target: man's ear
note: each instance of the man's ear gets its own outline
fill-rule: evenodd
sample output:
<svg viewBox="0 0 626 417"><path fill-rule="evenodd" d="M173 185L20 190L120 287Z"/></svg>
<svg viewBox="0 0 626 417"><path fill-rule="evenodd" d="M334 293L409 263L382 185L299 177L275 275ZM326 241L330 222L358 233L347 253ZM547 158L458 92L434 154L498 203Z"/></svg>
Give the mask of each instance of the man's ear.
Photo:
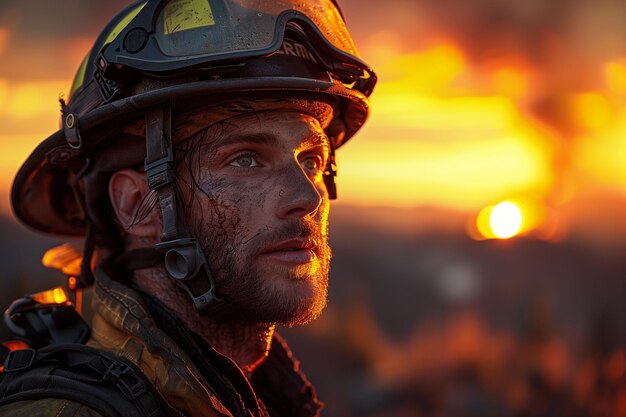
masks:
<svg viewBox="0 0 626 417"><path fill-rule="evenodd" d="M160 222L158 214L154 207L147 207L151 211L146 215L142 215L145 209L145 201L150 191L147 184L146 174L132 169L123 169L114 173L109 182L109 196L115 214L120 224L127 233L139 237L153 237L158 238L160 231Z"/></svg>

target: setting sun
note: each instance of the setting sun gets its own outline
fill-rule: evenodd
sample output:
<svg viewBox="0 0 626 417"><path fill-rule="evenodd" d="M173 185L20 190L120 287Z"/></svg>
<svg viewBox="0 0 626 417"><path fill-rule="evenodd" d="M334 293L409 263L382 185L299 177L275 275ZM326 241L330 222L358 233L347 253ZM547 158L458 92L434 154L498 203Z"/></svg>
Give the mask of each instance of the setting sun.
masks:
<svg viewBox="0 0 626 417"><path fill-rule="evenodd" d="M491 211L489 218L489 223L491 230L496 237L502 239L506 239L514 236L521 230L522 222L522 214L520 208L512 202L505 201L496 205Z"/></svg>
<svg viewBox="0 0 626 417"><path fill-rule="evenodd" d="M507 239L513 237L521 232L525 222L525 214L519 204L514 203L510 201L504 201L494 205L489 205L481 210L476 219L476 228L480 234L479 238L494 239Z"/></svg>

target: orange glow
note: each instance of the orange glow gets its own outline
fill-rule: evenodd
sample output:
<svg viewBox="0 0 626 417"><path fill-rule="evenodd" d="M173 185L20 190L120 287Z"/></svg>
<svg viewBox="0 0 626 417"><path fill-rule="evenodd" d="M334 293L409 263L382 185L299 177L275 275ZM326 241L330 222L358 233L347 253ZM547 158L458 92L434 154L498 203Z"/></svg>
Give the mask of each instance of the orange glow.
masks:
<svg viewBox="0 0 626 417"><path fill-rule="evenodd" d="M508 68L502 68L495 71L492 76L494 90L500 94L509 97L520 98L525 96L528 91L529 85L529 81L527 75L523 72L515 68L506 67Z"/></svg>
<svg viewBox="0 0 626 417"><path fill-rule="evenodd" d="M4 52L6 48L8 42L11 35L11 32L8 28L4 27L0 27L0 54L1 56Z"/></svg>
<svg viewBox="0 0 626 417"><path fill-rule="evenodd" d="M340 175L338 179L342 202L406 206L425 204L442 205L463 210L474 210L504 193L522 194L530 190L539 193L547 191L552 182L549 142L545 141L545 134L524 120L511 101L503 97L470 97L443 99L428 97L417 94L386 94L383 88L376 104L381 117L373 120L365 128L358 144L350 144L339 150Z"/></svg>
<svg viewBox="0 0 626 417"><path fill-rule="evenodd" d="M339 150L339 188L341 203L410 207L418 205L444 206L464 211L474 211L505 194L523 195L529 192L540 195L548 192L553 185L552 150L554 138L527 117L509 94L524 95L529 82L526 70L510 66L501 66L481 82L472 72L459 48L449 43L442 43L424 51L401 55L386 61L378 69L381 81L372 99L374 114L355 142ZM485 88L501 95L484 95L475 83L483 83Z"/></svg>
<svg viewBox="0 0 626 417"><path fill-rule="evenodd" d="M599 182L626 191L626 139L626 111L622 111L618 118L617 122L603 128L595 130L584 136L579 138L572 150L573 159L577 167L589 177Z"/></svg>
<svg viewBox="0 0 626 417"><path fill-rule="evenodd" d="M69 301L66 294L62 287L56 287L56 288L45 291L32 295L33 300L39 303L44 304L63 304Z"/></svg>
<svg viewBox="0 0 626 417"><path fill-rule="evenodd" d="M11 85L8 92L8 97L10 105L5 110L9 116L11 116L18 120L40 115L54 114L56 120L58 117L58 97L62 95L62 92L68 88L68 83L64 80L60 81L54 80L46 81L22 83Z"/></svg>
<svg viewBox="0 0 626 417"><path fill-rule="evenodd" d="M617 94L626 94L626 62L610 62L605 64L605 75L607 84L611 91Z"/></svg>
<svg viewBox="0 0 626 417"><path fill-rule="evenodd" d="M2 150L0 154L0 194L3 198L0 204L0 210L10 214L8 199L9 189L16 172L27 157L38 144L58 128L59 109L58 98L61 92L69 88L69 81L61 80L54 80L24 83L12 83L6 79L0 78L0 121L3 127L0 137L0 146Z"/></svg>
<svg viewBox="0 0 626 417"><path fill-rule="evenodd" d="M82 261L82 247L80 243L71 244L67 243L50 249L43 255L42 264L47 267L57 269L68 275L76 276L80 274L80 270Z"/></svg>
<svg viewBox="0 0 626 417"><path fill-rule="evenodd" d="M596 129L604 127L610 124L613 116L613 112L610 104L607 98L598 93L589 92L573 96L572 104L574 113L573 115L579 126L590 129Z"/></svg>
<svg viewBox="0 0 626 417"><path fill-rule="evenodd" d="M450 86L466 69L465 59L458 47L447 43L442 43L427 50L408 54L398 55L381 63L377 70L381 76L381 81L377 88L377 93L374 97L381 98L379 93L382 88L387 92L400 93L407 92L435 95L450 92Z"/></svg>
<svg viewBox="0 0 626 417"><path fill-rule="evenodd" d="M489 222L490 216L493 209L495 205L489 205L481 210L478 214L476 218L476 226L479 236L472 236L476 238L492 239L496 237L491 230Z"/></svg>
<svg viewBox="0 0 626 417"><path fill-rule="evenodd" d="M82 302L83 298L82 289L80 288L76 289L76 285L74 285L75 291L75 308L78 314L82 316Z"/></svg>
<svg viewBox="0 0 626 417"><path fill-rule="evenodd" d="M390 30L381 30L370 35L366 44L359 48L362 52L364 49L370 63L375 63L379 62L382 63L387 62L394 59L400 55L402 40L397 34Z"/></svg>
<svg viewBox="0 0 626 417"><path fill-rule="evenodd" d="M2 345L8 349L10 351L12 351L26 349L29 347L27 344L21 341L17 340L10 340L8 341L2 342Z"/></svg>
<svg viewBox="0 0 626 417"><path fill-rule="evenodd" d="M75 290L77 286L77 278L73 276L72 276L68 278L68 288L71 290Z"/></svg>
<svg viewBox="0 0 626 417"><path fill-rule="evenodd" d="M5 107L7 107L9 95L9 83L7 79L0 78L0 113L1 115L4 111Z"/></svg>

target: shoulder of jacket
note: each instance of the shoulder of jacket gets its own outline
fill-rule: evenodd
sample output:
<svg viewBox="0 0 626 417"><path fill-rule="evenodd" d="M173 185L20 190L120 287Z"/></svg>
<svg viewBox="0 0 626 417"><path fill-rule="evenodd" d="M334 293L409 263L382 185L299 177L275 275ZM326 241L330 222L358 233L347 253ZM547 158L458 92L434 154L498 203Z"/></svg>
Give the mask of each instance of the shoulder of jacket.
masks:
<svg viewBox="0 0 626 417"><path fill-rule="evenodd" d="M103 417L102 415L91 409L79 403L63 399L47 398L48 399L18 401L0 407L0 417Z"/></svg>

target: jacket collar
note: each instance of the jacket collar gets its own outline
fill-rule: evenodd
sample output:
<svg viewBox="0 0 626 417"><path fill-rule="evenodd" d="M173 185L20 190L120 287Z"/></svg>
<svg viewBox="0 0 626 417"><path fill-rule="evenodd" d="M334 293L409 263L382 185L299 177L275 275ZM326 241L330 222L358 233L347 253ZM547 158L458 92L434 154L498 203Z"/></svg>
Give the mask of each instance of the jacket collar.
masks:
<svg viewBox="0 0 626 417"><path fill-rule="evenodd" d="M158 325L153 314L154 308L146 305L140 293L111 278L102 268L97 268L94 296L94 314L90 344L111 351L132 361L144 372L171 405L193 417L237 415L237 404L255 416L278 416L311 417L318 416L323 404L317 400L314 389L303 374L286 343L278 334L274 335L270 352L266 360L255 372L249 381L233 361L217 352L195 335L185 329L174 336L167 326ZM189 346L195 343L202 345L197 356ZM188 338L182 347L180 340Z"/></svg>

